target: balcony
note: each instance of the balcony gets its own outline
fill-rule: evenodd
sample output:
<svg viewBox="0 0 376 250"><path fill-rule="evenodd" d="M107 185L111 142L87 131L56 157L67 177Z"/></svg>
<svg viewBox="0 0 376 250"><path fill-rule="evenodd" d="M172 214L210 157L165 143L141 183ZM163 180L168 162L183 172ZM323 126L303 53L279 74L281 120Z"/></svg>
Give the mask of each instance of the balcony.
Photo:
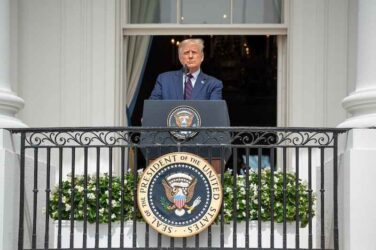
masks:
<svg viewBox="0 0 376 250"><path fill-rule="evenodd" d="M40 249L188 249L339 249L338 192L338 137L347 129L281 128L191 128L187 130L175 128L138 128L103 127L99 128L57 128L11 129L12 134L20 135L20 181L18 250ZM223 197L218 213L213 224L195 236L182 238L170 237L160 233L143 221L137 202L137 182L145 169L159 156L177 152L196 155L204 159L213 166L221 183ZM200 143L193 142L192 134L203 138Z"/></svg>

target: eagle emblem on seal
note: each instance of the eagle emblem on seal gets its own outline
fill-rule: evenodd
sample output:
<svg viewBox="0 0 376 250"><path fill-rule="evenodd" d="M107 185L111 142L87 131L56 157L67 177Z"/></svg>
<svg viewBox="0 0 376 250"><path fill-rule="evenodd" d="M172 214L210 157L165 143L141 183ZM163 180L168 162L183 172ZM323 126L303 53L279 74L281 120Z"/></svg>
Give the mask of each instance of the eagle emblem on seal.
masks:
<svg viewBox="0 0 376 250"><path fill-rule="evenodd" d="M177 216L182 216L186 213L191 214L194 209L201 203L201 197L199 196L195 199L191 205L188 205L192 200L197 182L197 179L185 173L175 173L168 176L162 180L162 184L164 188L166 197L170 203L166 204L165 207L168 211L174 211Z"/></svg>
<svg viewBox="0 0 376 250"><path fill-rule="evenodd" d="M192 128L197 128L201 127L201 118L199 112L192 107L188 106L179 106L170 111L170 112L167 118L167 126L170 127L176 127L185 129ZM191 131L184 130L180 131L170 131L170 132L176 139L181 140L186 140L194 137L198 132L196 131Z"/></svg>
<svg viewBox="0 0 376 250"><path fill-rule="evenodd" d="M194 114L188 110L185 110L178 112L174 114L175 121L178 127L184 128L191 127L193 122Z"/></svg>

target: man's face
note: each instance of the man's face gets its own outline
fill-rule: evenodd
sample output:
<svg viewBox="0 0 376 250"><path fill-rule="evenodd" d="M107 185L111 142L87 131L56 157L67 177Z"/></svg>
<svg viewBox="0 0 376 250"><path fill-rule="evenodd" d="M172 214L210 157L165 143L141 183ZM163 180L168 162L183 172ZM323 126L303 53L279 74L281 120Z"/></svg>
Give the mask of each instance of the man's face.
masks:
<svg viewBox="0 0 376 250"><path fill-rule="evenodd" d="M181 49L181 51L179 55L179 59L182 65L186 65L190 71L192 73L198 70L199 69L204 57L203 53L201 53L200 46L196 44L185 44Z"/></svg>

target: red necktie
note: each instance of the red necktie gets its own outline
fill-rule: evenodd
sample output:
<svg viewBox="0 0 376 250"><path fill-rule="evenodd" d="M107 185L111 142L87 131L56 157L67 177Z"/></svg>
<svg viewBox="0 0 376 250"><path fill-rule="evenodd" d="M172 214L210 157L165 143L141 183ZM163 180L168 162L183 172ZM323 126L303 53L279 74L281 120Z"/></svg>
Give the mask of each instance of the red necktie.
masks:
<svg viewBox="0 0 376 250"><path fill-rule="evenodd" d="M192 92L193 88L192 84L191 79L193 76L192 74L188 74L186 77L186 80L184 90L184 99L187 100L191 100L192 98Z"/></svg>

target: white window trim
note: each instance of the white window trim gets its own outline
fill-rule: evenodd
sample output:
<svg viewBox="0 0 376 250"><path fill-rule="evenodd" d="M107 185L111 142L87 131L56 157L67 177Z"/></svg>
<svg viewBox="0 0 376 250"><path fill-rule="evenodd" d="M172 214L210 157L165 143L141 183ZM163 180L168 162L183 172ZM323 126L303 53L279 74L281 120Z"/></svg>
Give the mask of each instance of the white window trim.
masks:
<svg viewBox="0 0 376 250"><path fill-rule="evenodd" d="M287 35L287 26L284 24L236 24L238 25L230 24L215 24L211 25L207 24L206 25L194 24L189 25L185 24L128 24L123 27L123 36L142 35L210 35Z"/></svg>
<svg viewBox="0 0 376 250"><path fill-rule="evenodd" d="M122 21L123 27L127 26L132 24L129 23L130 18L130 0L119 0L121 8L124 10L123 15ZM289 7L289 1L291 0L281 0L282 2L281 20L284 24L288 23L287 16L288 18L287 11ZM176 0L176 23L171 23L169 24L177 25L181 25L181 0ZM228 25L238 25L233 23L233 4L234 6L233 0L229 0L230 16L230 24ZM161 24L157 24L157 25L162 26L166 25L162 23ZM278 24L270 24L273 25L280 25ZM244 24L247 25L253 25L251 24ZM256 26L261 24L255 24Z"/></svg>
<svg viewBox="0 0 376 250"><path fill-rule="evenodd" d="M191 24L169 23L147 24L132 24L128 23L130 14L129 9L130 0L120 0L120 7L123 11L121 20L123 36L138 35L189 35L193 34L198 35L287 35L288 25L288 13L290 4L290 0L282 0L282 10L281 17L282 23L278 24L200 24ZM232 9L233 3L232 0L230 1L231 17L232 21ZM177 8L180 9L180 0L177 0ZM180 15L179 10L176 15ZM178 22L180 20L177 16Z"/></svg>
<svg viewBox="0 0 376 250"><path fill-rule="evenodd" d="M123 41L129 36L138 35L277 35L278 57L277 82L277 126L288 126L288 83L288 51L287 40L289 17L290 0L283 0L282 5L283 3L282 19L283 23L279 24L207 24L203 25L199 24L127 24L129 12L124 10L128 9L129 0L120 0L120 9L122 9L121 17ZM126 77L126 73L125 68L126 62L124 61L125 55L120 52L121 62L120 78L122 82ZM123 43L119 44L122 47ZM123 52L121 47L120 51Z"/></svg>

